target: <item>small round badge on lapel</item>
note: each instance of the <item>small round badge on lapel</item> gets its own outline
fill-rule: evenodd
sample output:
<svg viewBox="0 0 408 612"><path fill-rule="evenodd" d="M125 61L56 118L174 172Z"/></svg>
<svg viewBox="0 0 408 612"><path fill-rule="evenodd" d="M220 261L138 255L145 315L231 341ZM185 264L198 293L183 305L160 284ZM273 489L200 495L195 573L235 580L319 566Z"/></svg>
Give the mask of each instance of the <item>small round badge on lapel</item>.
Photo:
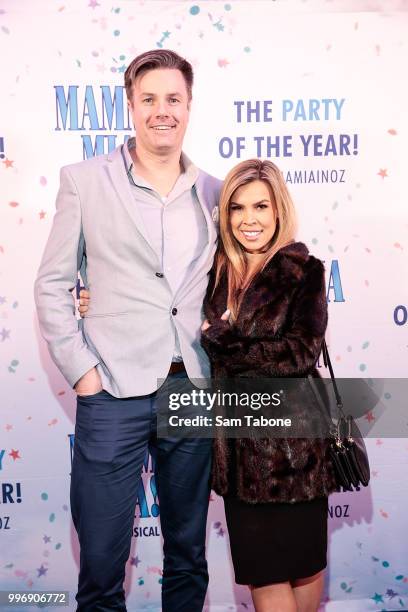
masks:
<svg viewBox="0 0 408 612"><path fill-rule="evenodd" d="M213 207L212 214L212 219L214 223L218 223L219 221L219 208L217 205Z"/></svg>

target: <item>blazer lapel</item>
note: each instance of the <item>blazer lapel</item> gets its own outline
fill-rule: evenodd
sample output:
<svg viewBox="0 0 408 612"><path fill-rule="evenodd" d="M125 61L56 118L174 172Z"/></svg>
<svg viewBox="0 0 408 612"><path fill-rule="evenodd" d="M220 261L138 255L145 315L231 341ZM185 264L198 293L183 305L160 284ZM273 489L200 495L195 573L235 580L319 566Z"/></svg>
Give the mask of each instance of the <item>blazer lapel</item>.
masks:
<svg viewBox="0 0 408 612"><path fill-rule="evenodd" d="M205 266L211 268L216 247L217 237L217 232L208 207L206 203L206 195L201 186L200 176L195 185L196 195L205 219L207 228L207 244L199 257L198 257L185 280L178 290L175 297L177 299L182 299L188 292L191 283Z"/></svg>
<svg viewBox="0 0 408 612"><path fill-rule="evenodd" d="M157 259L157 255L150 243L148 233L144 224L142 216L135 200L127 174L125 165L120 146L115 149L107 158L107 169L114 189L140 234L143 238Z"/></svg>

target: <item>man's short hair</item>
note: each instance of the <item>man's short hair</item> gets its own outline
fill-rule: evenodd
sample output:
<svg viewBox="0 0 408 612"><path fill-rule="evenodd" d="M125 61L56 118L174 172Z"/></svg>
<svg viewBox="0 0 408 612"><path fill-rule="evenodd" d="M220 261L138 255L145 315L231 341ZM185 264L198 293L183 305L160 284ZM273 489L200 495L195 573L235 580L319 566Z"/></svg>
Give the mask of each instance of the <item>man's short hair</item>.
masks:
<svg viewBox="0 0 408 612"><path fill-rule="evenodd" d="M124 75L126 93L128 100L132 101L132 91L136 78L148 71L158 69L177 69L181 71L185 80L190 101L192 97L193 75L193 70L191 64L186 60L173 51L169 50L151 50L137 56L129 65Z"/></svg>

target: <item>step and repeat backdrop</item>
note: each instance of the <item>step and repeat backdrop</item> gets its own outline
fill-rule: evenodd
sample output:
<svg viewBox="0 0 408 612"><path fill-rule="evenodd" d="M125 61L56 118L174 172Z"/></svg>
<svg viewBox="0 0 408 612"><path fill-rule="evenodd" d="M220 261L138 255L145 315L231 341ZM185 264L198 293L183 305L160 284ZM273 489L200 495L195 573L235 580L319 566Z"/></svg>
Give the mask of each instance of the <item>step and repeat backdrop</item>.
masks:
<svg viewBox="0 0 408 612"><path fill-rule="evenodd" d="M126 67L135 55L152 48L171 48L189 59L195 70L192 114L184 149L197 165L220 178L239 160L255 156L272 160L280 166L293 195L299 215L299 237L326 265L329 312L328 342L338 377L405 378L408 372L408 233L406 169L408 95L406 82L408 13L405 1L250 1L0 0L1 99L0 138L0 590L68 590L73 611L80 551L70 517L69 490L75 416L75 396L51 361L38 329L33 299L33 283L53 216L60 166L111 151L133 134L122 83ZM363 417L372 427L367 443L371 464L371 486L358 492L333 494L329 501L329 558L322 611L408 610L408 552L406 508L408 501L408 457L407 422L394 438L383 436L379 414L375 408ZM138 494L126 580L129 611L160 611L162 551L159 504L152 461L147 455ZM222 499L211 495L207 543L210 579L206 611L252 610L248 589L234 585ZM393 394L385 390L379 394L383 413Z"/></svg>

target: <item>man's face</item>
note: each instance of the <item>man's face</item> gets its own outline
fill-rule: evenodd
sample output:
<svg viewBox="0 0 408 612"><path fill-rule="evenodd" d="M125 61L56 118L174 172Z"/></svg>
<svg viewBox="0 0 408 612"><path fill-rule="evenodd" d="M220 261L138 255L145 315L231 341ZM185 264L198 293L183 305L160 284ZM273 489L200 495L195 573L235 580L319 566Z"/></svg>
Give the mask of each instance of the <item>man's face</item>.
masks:
<svg viewBox="0 0 408 612"><path fill-rule="evenodd" d="M155 69L142 74L134 83L132 101L128 103L135 128L137 146L157 155L166 155L181 149L189 117L190 105L186 83L182 73L177 69Z"/></svg>

